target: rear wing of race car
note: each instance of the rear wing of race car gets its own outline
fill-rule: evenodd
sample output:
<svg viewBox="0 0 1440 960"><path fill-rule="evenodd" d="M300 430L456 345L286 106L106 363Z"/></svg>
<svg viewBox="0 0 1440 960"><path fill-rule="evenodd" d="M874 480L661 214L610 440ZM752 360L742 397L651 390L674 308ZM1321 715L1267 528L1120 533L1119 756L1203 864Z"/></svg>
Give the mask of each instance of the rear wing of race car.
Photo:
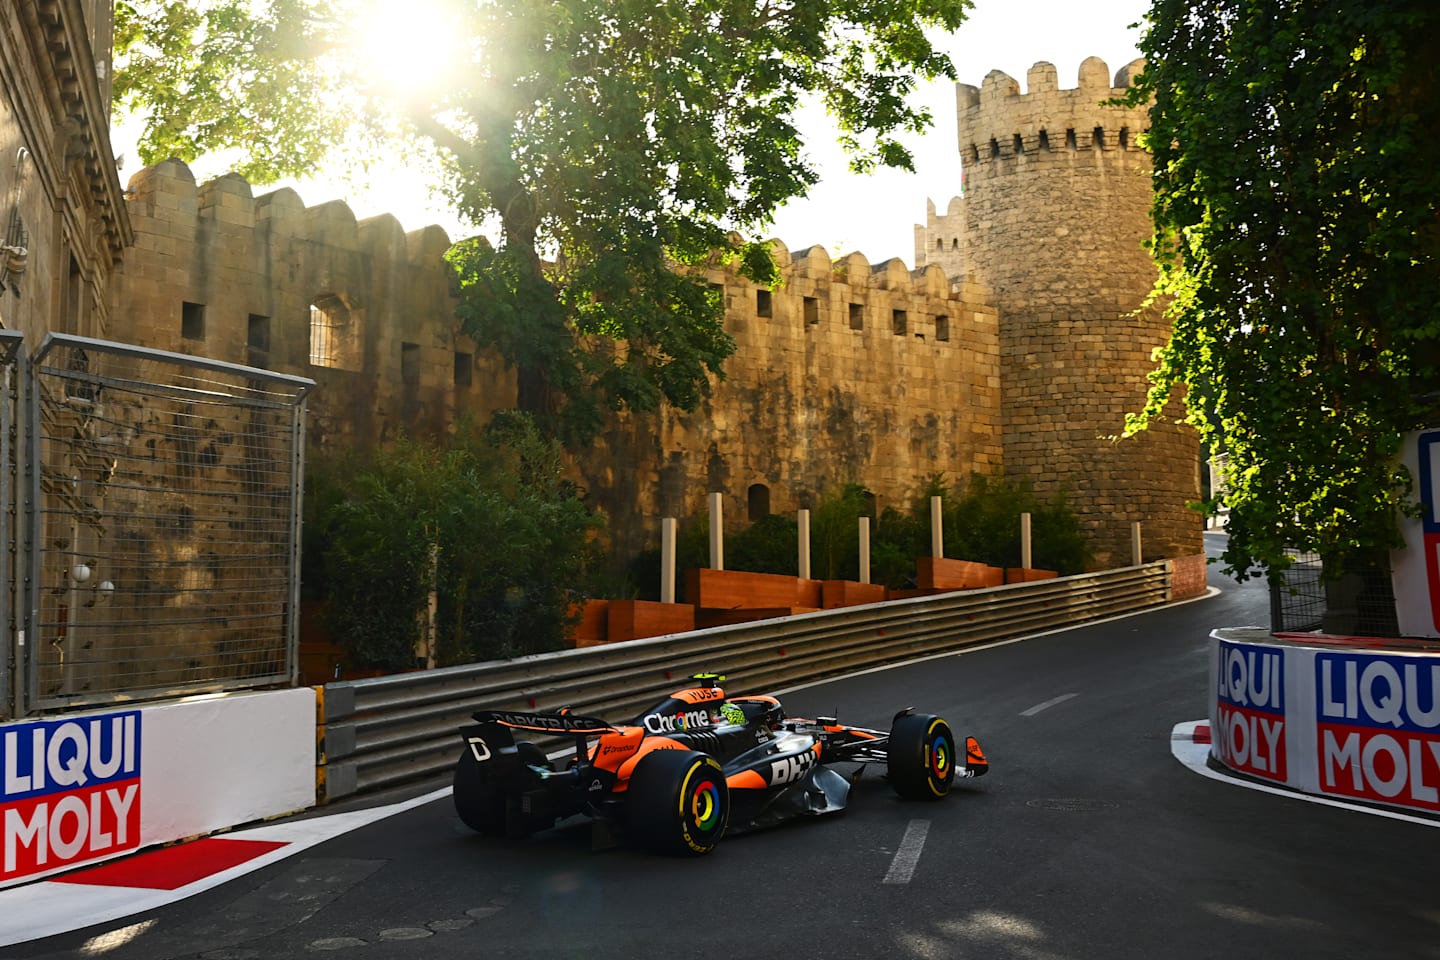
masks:
<svg viewBox="0 0 1440 960"><path fill-rule="evenodd" d="M566 709L556 712L483 711L473 712L472 717L479 726L460 731L474 753L477 742L483 744L485 739L513 747L514 741L510 731L516 729L562 737L567 736L573 738L575 755L583 758L587 753L587 739L618 731L616 727L602 719L572 714ZM476 760L485 760L476 752Z"/></svg>
<svg viewBox="0 0 1440 960"><path fill-rule="evenodd" d="M471 715L478 724L495 723L511 728L557 735L597 736L617 731L616 727L604 720L572 714L566 711L550 713L533 713L510 711L477 711Z"/></svg>

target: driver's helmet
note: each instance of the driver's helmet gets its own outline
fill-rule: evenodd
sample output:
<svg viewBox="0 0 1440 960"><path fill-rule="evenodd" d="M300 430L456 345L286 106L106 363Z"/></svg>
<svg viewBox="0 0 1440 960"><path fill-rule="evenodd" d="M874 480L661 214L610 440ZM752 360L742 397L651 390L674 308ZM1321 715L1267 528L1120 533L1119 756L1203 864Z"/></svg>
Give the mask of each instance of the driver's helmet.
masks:
<svg viewBox="0 0 1440 960"><path fill-rule="evenodd" d="M712 722L716 724L732 724L743 725L747 722L744 711L737 705L724 701L713 708L711 712Z"/></svg>

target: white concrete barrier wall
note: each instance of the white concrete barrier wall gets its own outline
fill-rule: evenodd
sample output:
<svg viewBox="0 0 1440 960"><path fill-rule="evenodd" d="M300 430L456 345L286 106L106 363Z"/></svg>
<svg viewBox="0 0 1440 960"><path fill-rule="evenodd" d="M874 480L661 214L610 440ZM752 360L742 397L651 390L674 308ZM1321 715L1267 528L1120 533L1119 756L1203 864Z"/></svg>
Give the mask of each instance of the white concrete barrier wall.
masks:
<svg viewBox="0 0 1440 960"><path fill-rule="evenodd" d="M1379 647L1370 643L1323 645L1280 640L1257 628L1230 628L1212 632L1210 711L1213 759L1235 771L1312 794L1440 813L1440 653Z"/></svg>
<svg viewBox="0 0 1440 960"><path fill-rule="evenodd" d="M311 807L315 803L315 690L300 689L197 696L178 701L0 724L0 888L141 849Z"/></svg>

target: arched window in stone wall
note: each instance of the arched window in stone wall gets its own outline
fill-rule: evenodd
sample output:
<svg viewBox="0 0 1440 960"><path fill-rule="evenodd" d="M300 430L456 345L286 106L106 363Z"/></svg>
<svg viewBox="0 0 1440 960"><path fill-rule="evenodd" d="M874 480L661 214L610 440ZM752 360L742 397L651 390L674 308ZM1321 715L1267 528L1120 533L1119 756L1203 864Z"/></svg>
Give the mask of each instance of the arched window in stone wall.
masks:
<svg viewBox="0 0 1440 960"><path fill-rule="evenodd" d="M747 492L748 512L748 519L753 523L770 516L770 492L768 486L759 483L750 485Z"/></svg>
<svg viewBox="0 0 1440 960"><path fill-rule="evenodd" d="M342 369L359 369L358 329L349 307L341 297L330 292L315 298L310 307L309 361L312 366Z"/></svg>
<svg viewBox="0 0 1440 960"><path fill-rule="evenodd" d="M1105 149L1106 147L1104 127L1096 126L1093 131L1093 144L1096 149Z"/></svg>
<svg viewBox="0 0 1440 960"><path fill-rule="evenodd" d="M1047 130L1042 128L1039 132L1039 150L1049 151L1051 149Z"/></svg>

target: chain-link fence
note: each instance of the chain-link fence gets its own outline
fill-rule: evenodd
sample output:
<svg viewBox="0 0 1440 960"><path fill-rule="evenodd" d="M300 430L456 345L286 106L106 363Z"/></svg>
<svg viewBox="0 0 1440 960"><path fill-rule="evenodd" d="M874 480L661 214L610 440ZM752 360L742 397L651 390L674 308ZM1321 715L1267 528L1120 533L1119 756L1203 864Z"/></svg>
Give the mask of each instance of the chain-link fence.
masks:
<svg viewBox="0 0 1440 960"><path fill-rule="evenodd" d="M19 422L25 367L23 336L18 331L0 330L0 580L4 585L0 592L0 624L4 628L5 643L0 655L0 721L15 716L15 680L20 670L23 634L17 616L23 602L16 572L22 546L18 533L16 492L19 488L20 441Z"/></svg>
<svg viewBox="0 0 1440 960"><path fill-rule="evenodd" d="M1271 627L1273 632L1305 632L1321 630L1326 608L1326 592L1321 561L1317 554L1286 551L1294 560L1285 573L1283 586L1270 585Z"/></svg>
<svg viewBox="0 0 1440 960"><path fill-rule="evenodd" d="M1341 635L1390 638L1399 636L1393 582L1388 567L1377 565L1355 570L1333 582L1325 580L1322 562L1317 554L1290 551L1294 560L1285 573L1283 586L1270 586L1272 632L1303 632L1320 631Z"/></svg>
<svg viewBox="0 0 1440 960"><path fill-rule="evenodd" d="M54 334L35 352L28 407L28 527L30 531L27 676L25 684L31 709L112 701L117 695L140 696L256 686L293 681L297 664L298 539L303 469L303 417L309 380L192 357Z"/></svg>

